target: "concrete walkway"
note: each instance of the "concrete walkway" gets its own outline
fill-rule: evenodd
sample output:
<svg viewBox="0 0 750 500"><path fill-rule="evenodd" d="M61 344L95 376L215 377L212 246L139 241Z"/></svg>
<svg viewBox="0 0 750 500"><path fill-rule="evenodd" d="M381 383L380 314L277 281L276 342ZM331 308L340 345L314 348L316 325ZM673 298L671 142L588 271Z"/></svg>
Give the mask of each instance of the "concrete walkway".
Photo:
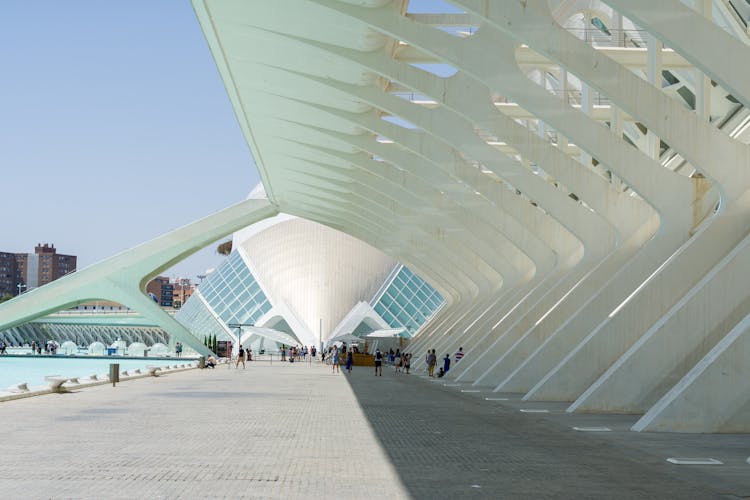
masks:
<svg viewBox="0 0 750 500"><path fill-rule="evenodd" d="M562 405L524 404L512 395L461 392L464 388L416 376L398 376L387 368L383 377L373 377L372 369L356 368L352 375L331 375L330 368L316 364L254 362L246 369L198 370L86 389L76 393L37 397L0 404L2 447L0 458L0 497L5 498L598 498L736 498L750 495L750 437L632 433L627 430L635 416L566 415ZM673 465L665 460L670 457L714 457L726 465ZM578 432L573 427L608 426L612 432ZM519 410L546 410L550 413L532 413Z"/></svg>
<svg viewBox="0 0 750 500"><path fill-rule="evenodd" d="M392 368L385 369L383 377L375 377L370 369L359 368L349 379L362 408L411 496L415 498L473 498L668 499L743 498L750 496L750 435L699 435L631 432L627 429L638 419L633 415L566 414L566 404L523 403L518 395L481 392L473 388L422 376L394 374ZM666 461L670 458L718 458L725 465L675 465ZM611 431L576 431L573 427L590 428L608 427Z"/></svg>
<svg viewBox="0 0 750 500"><path fill-rule="evenodd" d="M290 364L253 362L246 370L221 367L214 370L194 370L175 374L85 389L73 394L48 395L0 404L2 439L0 461L0 498L187 498L404 498L408 496L359 408L358 403L343 375L332 375L327 367L300 363Z"/></svg>

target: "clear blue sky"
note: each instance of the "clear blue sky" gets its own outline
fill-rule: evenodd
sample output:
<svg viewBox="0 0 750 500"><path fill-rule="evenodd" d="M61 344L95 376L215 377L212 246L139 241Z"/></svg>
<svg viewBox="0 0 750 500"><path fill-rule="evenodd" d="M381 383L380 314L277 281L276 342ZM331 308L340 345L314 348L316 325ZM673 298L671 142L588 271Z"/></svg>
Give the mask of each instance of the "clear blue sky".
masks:
<svg viewBox="0 0 750 500"><path fill-rule="evenodd" d="M79 255L79 269L241 200L258 181L259 177L190 4L187 0L137 0L117 1L85 0L3 0L0 21L0 128L0 251L32 252L36 242L54 243L60 252ZM173 268L168 274L192 278L221 261L213 245Z"/></svg>

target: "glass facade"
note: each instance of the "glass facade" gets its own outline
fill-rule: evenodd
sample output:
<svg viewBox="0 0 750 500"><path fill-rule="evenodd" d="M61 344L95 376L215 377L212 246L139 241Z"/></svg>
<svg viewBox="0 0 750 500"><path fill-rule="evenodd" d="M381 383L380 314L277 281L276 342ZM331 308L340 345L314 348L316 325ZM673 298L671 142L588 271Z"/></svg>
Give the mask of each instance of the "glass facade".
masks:
<svg viewBox="0 0 750 500"><path fill-rule="evenodd" d="M375 302L374 309L381 317L387 323L393 328L406 328L412 333L416 332L429 317L443 305L444 299L440 293L406 267L402 266L380 297Z"/></svg>
<svg viewBox="0 0 750 500"><path fill-rule="evenodd" d="M175 319L181 323L197 337L202 341L204 337L216 335L217 340L229 340L229 337L222 326L211 313L200 298L200 292L198 289L186 302L184 306L175 314Z"/></svg>
<svg viewBox="0 0 750 500"><path fill-rule="evenodd" d="M263 292L239 253L234 251L218 269L212 273L200 284L198 291L213 311L226 325L233 324L253 324L273 307ZM181 314L185 307L200 300L196 299L188 300L176 317L181 321L184 316Z"/></svg>

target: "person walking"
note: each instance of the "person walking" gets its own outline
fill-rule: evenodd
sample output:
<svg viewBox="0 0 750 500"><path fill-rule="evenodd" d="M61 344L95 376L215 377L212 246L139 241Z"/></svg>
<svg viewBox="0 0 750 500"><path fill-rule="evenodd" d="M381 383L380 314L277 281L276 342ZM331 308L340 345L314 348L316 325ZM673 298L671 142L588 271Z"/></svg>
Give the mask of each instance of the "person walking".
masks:
<svg viewBox="0 0 750 500"><path fill-rule="evenodd" d="M428 373L430 377L434 377L434 372L437 360L436 357L436 352L434 348L429 354L428 357Z"/></svg>
<svg viewBox="0 0 750 500"><path fill-rule="evenodd" d="M245 351L242 345L240 343L239 350L236 362L236 367L237 369L241 361L243 365L243 369L247 368L246 367L245 360Z"/></svg>
<svg viewBox="0 0 750 500"><path fill-rule="evenodd" d="M349 349L347 353L346 365L346 369L348 373L352 373L353 359L353 353L352 349Z"/></svg>
<svg viewBox="0 0 750 500"><path fill-rule="evenodd" d="M382 367L383 355L379 349L376 349L375 356L375 376L382 376Z"/></svg>
<svg viewBox="0 0 750 500"><path fill-rule="evenodd" d="M455 362L458 363L463 357L464 356L463 349L462 347L459 347L459 350L455 353L454 358L455 356Z"/></svg>
<svg viewBox="0 0 750 500"><path fill-rule="evenodd" d="M405 372L406 374L410 374L411 359L412 357L411 353L407 353L403 355L404 359L404 366Z"/></svg>
<svg viewBox="0 0 750 500"><path fill-rule="evenodd" d="M333 352L332 355L332 373L340 372L339 371L339 353L338 346L334 346Z"/></svg>
<svg viewBox="0 0 750 500"><path fill-rule="evenodd" d="M451 362L450 357L448 353L447 352L445 356L443 359L443 372L446 373L449 371Z"/></svg>

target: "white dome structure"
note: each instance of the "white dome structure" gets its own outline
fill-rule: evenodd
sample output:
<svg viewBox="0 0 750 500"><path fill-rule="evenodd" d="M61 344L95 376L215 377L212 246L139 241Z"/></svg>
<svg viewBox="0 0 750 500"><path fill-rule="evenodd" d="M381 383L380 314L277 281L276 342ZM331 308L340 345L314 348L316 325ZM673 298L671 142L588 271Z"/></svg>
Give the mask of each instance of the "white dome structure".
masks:
<svg viewBox="0 0 750 500"><path fill-rule="evenodd" d="M295 334L304 345L313 345L321 341L326 342L335 328L358 302L369 301L378 290L396 264L394 260L363 242L345 234L314 222L295 218L280 222L243 242L240 248L255 271L256 278L263 284L269 295L287 307L297 328ZM289 317L282 314L276 317L277 321L284 319L289 323ZM273 310L267 316L273 320Z"/></svg>
<svg viewBox="0 0 750 500"><path fill-rule="evenodd" d="M135 342L130 344L127 348L127 356L144 356L144 352L149 348L143 343L139 342Z"/></svg>
<svg viewBox="0 0 750 500"><path fill-rule="evenodd" d="M155 343L150 347L149 352L149 356L165 356L171 353L170 349L167 345L160 343Z"/></svg>
<svg viewBox="0 0 750 500"><path fill-rule="evenodd" d="M101 342L97 341L90 344L88 348L88 354L90 355L101 356L105 355L106 351L106 346Z"/></svg>
<svg viewBox="0 0 750 500"><path fill-rule="evenodd" d="M78 350L78 347L75 342L71 341L66 341L61 344L59 349L59 353L67 355L77 354Z"/></svg>
<svg viewBox="0 0 750 500"><path fill-rule="evenodd" d="M236 232L233 238L233 250L226 262L206 278L194 295L174 317L200 335L215 335L220 340L232 339L235 348L241 343L256 349L263 349L270 343L277 345L324 345L334 338L354 333L361 334L383 328L404 328L415 332L444 302L442 296L426 283L383 252L356 238L315 222L282 213ZM249 199L261 199L265 194L260 184L249 195Z"/></svg>

